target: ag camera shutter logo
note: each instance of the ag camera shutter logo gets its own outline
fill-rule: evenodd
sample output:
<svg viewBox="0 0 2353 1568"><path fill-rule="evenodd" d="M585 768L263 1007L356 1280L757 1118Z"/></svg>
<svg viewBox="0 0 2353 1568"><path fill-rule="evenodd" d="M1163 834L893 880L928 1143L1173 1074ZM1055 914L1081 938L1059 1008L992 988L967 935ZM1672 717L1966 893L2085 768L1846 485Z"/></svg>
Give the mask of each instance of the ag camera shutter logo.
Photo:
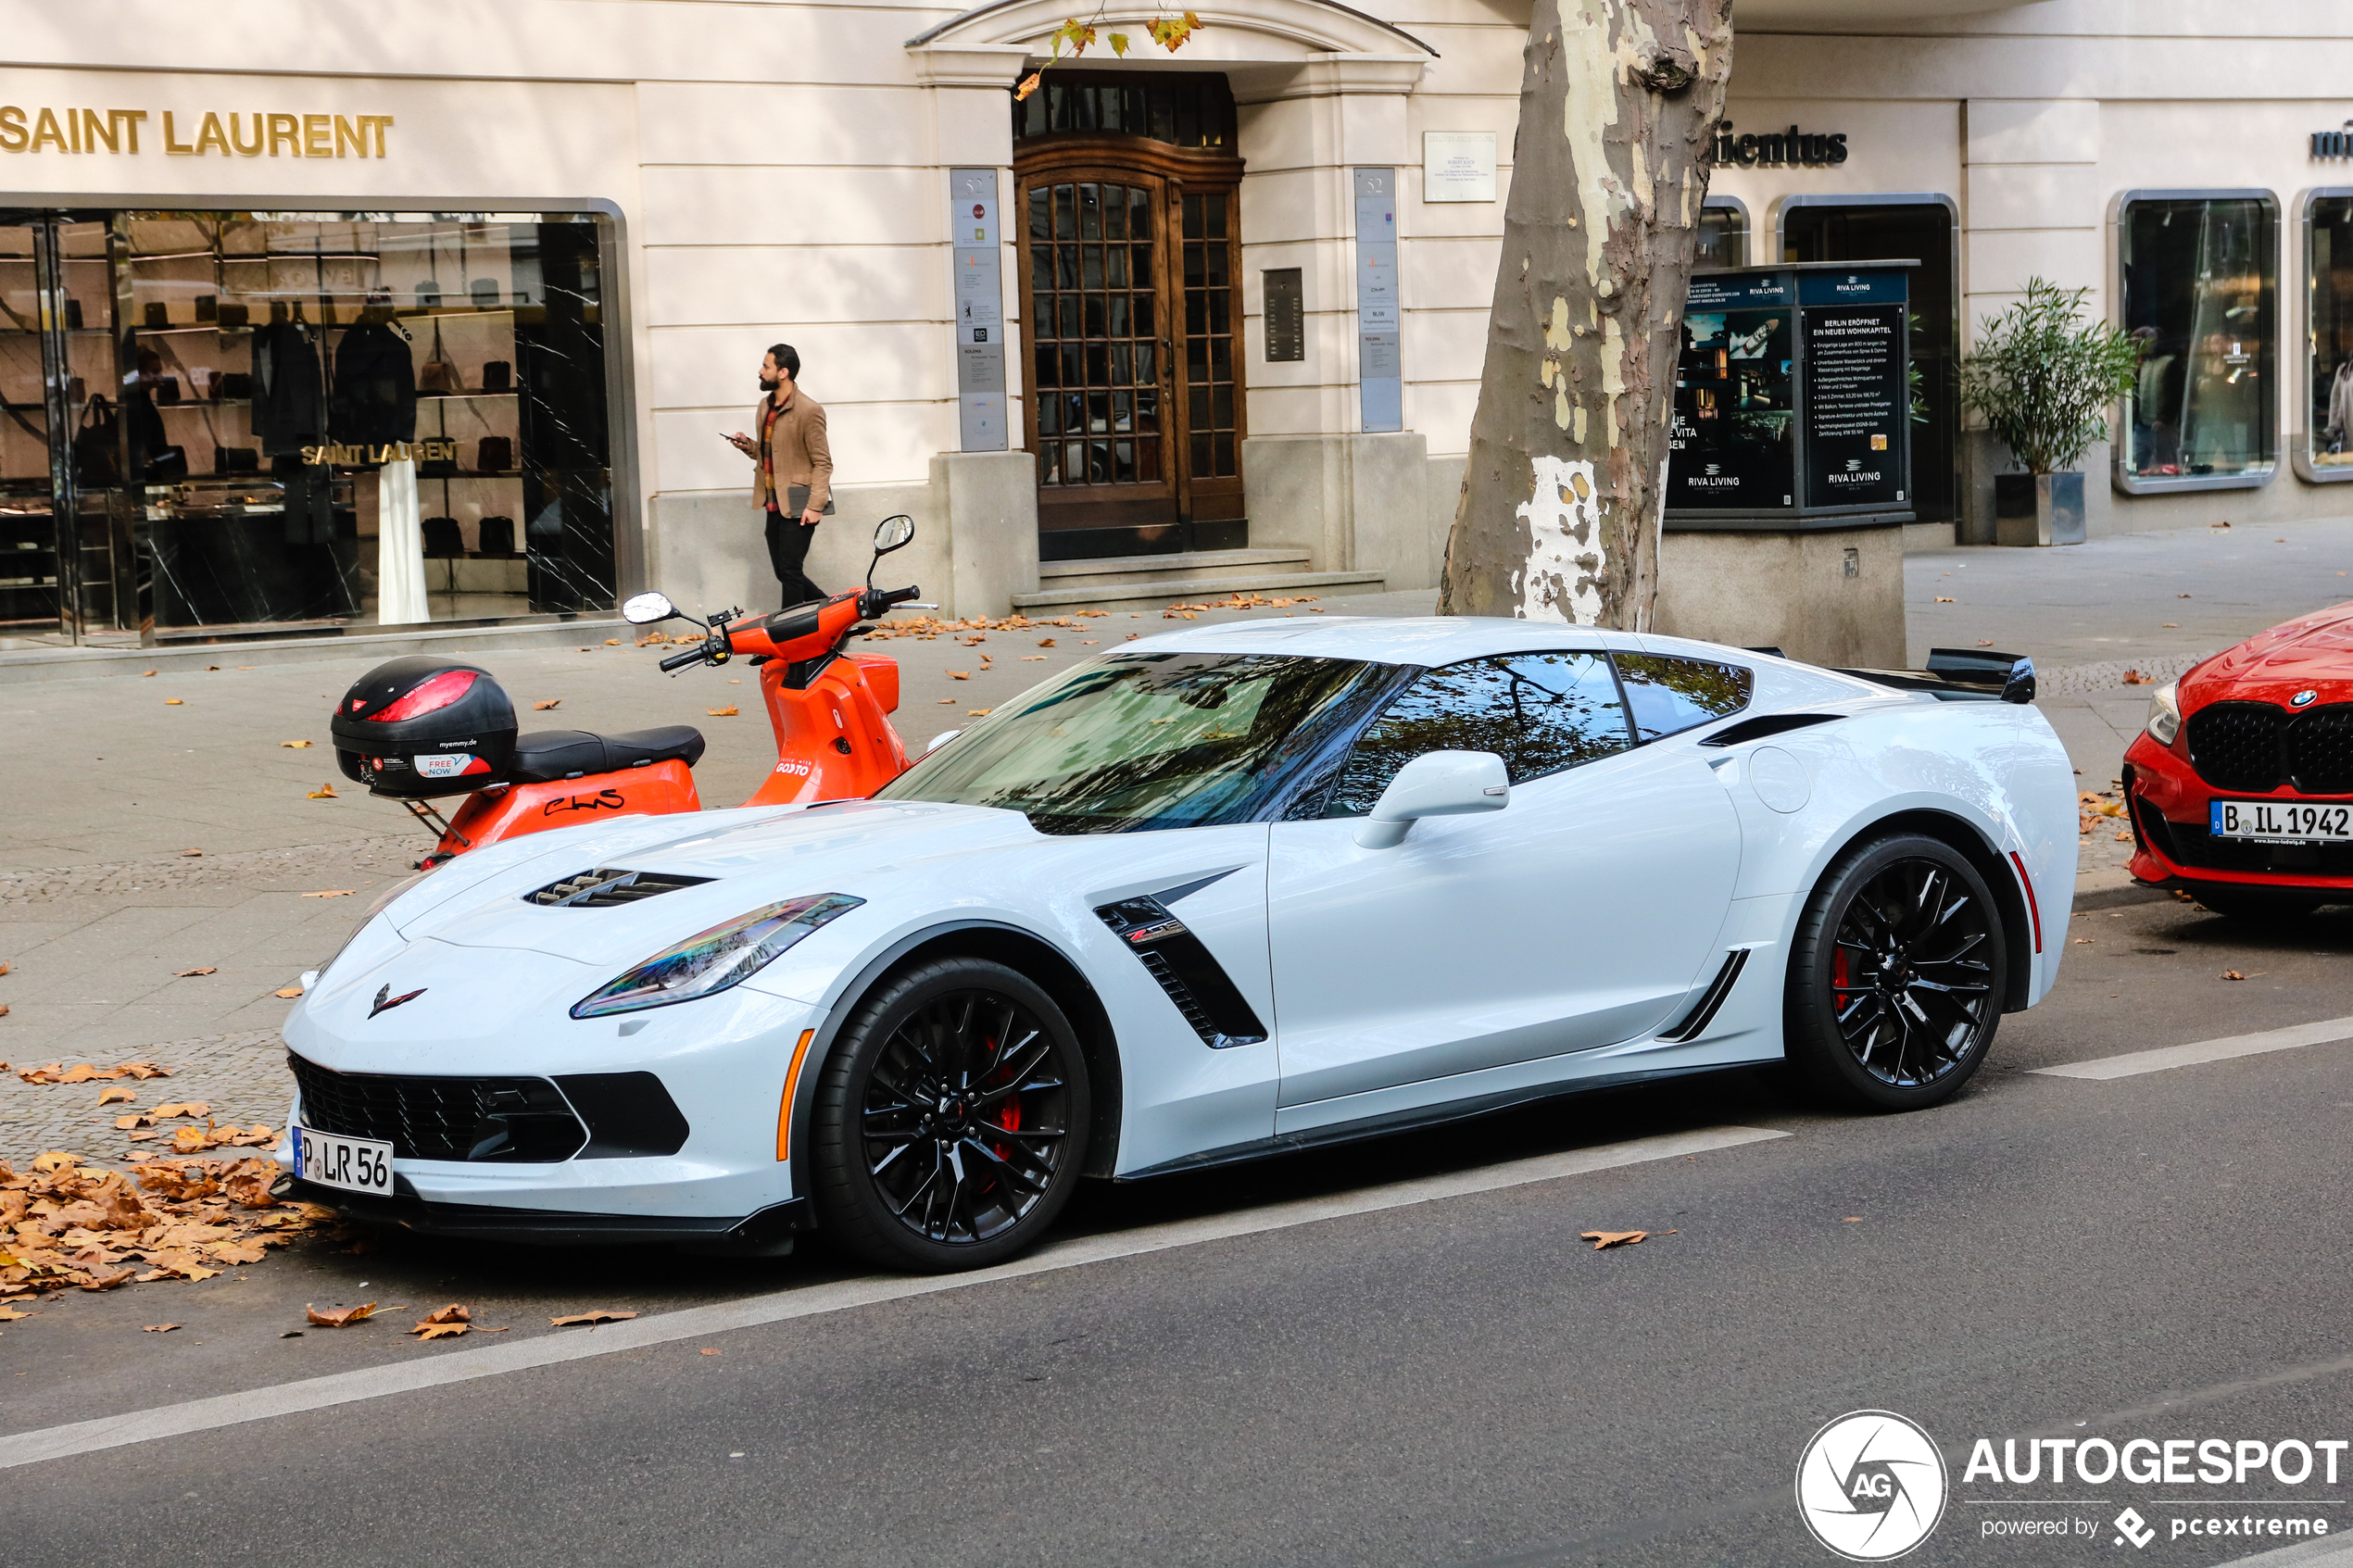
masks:
<svg viewBox="0 0 2353 1568"><path fill-rule="evenodd" d="M1825 1548L1852 1562L1879 1562L1900 1557L1927 1538L1940 1520L1947 1499L1948 1478L1943 1457L1924 1430L1905 1417L1884 1411L1859 1411L1838 1418L1818 1430L1801 1453L1794 1485L1799 1510L1807 1528Z"/></svg>

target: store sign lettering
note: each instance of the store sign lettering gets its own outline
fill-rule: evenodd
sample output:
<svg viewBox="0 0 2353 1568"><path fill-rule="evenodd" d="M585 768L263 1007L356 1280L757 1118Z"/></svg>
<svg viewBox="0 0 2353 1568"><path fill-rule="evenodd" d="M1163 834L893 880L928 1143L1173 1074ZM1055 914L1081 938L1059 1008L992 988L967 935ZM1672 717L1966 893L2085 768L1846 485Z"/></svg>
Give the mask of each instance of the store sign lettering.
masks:
<svg viewBox="0 0 2353 1568"><path fill-rule="evenodd" d="M168 155L318 157L386 157L386 132L396 124L392 115L255 114L204 112L199 119L161 111L162 150ZM151 117L147 110L34 107L0 104L0 153L140 154L142 131Z"/></svg>
<svg viewBox="0 0 2353 1568"><path fill-rule="evenodd" d="M1834 167L1847 161L1847 133L1806 133L1793 124L1786 131L1759 135L1745 133L1735 135L1733 122L1726 120L1718 123L1711 144L1709 160L1718 166L1778 166Z"/></svg>
<svg viewBox="0 0 2353 1568"><path fill-rule="evenodd" d="M2347 121L2345 130L2314 132L2310 133L2310 156L2314 158L2343 158L2353 157L2353 121Z"/></svg>
<svg viewBox="0 0 2353 1568"><path fill-rule="evenodd" d="M301 447L301 461L308 466L371 466L407 460L426 463L457 461L459 443L455 439L403 442L377 445L332 443Z"/></svg>

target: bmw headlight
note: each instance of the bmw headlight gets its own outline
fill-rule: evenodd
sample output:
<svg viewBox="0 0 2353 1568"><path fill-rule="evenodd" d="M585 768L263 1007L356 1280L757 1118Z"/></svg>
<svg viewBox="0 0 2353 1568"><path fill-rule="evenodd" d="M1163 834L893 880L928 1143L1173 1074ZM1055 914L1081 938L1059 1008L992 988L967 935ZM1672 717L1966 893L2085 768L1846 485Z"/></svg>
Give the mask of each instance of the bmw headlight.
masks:
<svg viewBox="0 0 2353 1568"><path fill-rule="evenodd" d="M745 981L812 932L864 901L850 896L825 893L768 905L674 945L634 967L572 1008L569 1015L576 1020L663 1006L718 994Z"/></svg>
<svg viewBox="0 0 2353 1568"><path fill-rule="evenodd" d="M2146 732L2161 745L2169 746L2173 743L2180 730L2182 718L2178 704L2178 682L2170 682L2157 687L2151 694L2149 710L2145 724Z"/></svg>

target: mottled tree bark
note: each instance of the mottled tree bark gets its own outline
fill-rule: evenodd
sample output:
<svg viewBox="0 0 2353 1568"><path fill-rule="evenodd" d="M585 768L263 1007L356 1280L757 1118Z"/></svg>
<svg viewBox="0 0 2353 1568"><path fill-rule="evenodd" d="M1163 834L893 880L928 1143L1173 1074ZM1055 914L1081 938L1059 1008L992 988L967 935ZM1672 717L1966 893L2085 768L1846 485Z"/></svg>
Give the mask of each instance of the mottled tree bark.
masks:
<svg viewBox="0 0 2353 1568"><path fill-rule="evenodd" d="M1465 479L1447 547L1440 611L1646 629L1656 599L1661 521L1680 328L1708 172L1705 157L1731 62L1730 0L1535 0L1526 50L1520 119L1485 363Z"/></svg>

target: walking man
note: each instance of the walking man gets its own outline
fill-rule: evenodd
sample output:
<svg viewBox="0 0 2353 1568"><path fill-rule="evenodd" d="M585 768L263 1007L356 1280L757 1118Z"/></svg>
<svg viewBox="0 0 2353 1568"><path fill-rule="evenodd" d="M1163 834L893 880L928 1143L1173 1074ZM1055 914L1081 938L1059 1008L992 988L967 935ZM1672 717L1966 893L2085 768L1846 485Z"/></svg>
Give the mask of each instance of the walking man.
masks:
<svg viewBox="0 0 2353 1568"><path fill-rule="evenodd" d="M763 396L754 411L760 433L757 439L737 431L728 441L755 461L754 504L764 512L767 547L786 608L826 596L802 569L821 517L834 513L830 492L832 469L824 408L796 387L801 361L792 345L779 343L765 353L759 375Z"/></svg>

